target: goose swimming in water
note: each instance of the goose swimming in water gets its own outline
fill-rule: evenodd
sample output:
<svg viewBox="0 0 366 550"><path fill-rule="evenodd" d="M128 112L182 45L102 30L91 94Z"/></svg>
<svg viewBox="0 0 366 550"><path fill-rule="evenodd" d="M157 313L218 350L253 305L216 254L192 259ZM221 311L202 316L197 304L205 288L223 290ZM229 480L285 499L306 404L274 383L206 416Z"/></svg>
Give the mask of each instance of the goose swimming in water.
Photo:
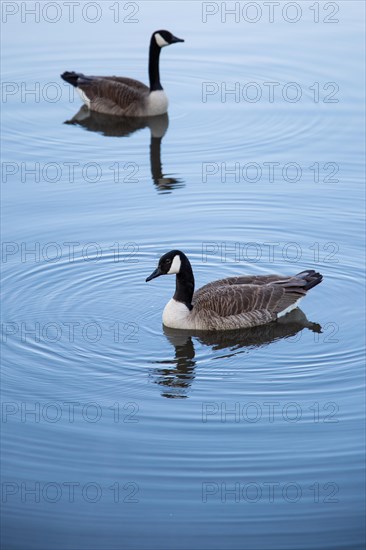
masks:
<svg viewBox="0 0 366 550"><path fill-rule="evenodd" d="M156 116L166 113L168 108L168 99L163 89L160 81L159 62L161 48L184 40L176 37L167 30L161 30L153 33L150 41L149 58L149 73L150 87L137 80L125 77L86 76L82 73L70 72L64 72L61 76L65 81L76 87L82 99L89 109L101 113L119 116L139 117L146 116Z"/></svg>
<svg viewBox="0 0 366 550"><path fill-rule="evenodd" d="M194 293L194 278L191 265L186 255L178 250L172 250L161 257L155 271L147 278L146 282L162 275L176 274L176 289L173 297L164 308L163 315L163 324L169 328L196 330L229 330L263 325L276 320L297 307L299 300L305 296L308 290L319 284L322 280L322 275L312 270L307 270L290 277L275 275L255 276L239 276L218 280L207 284Z"/></svg>

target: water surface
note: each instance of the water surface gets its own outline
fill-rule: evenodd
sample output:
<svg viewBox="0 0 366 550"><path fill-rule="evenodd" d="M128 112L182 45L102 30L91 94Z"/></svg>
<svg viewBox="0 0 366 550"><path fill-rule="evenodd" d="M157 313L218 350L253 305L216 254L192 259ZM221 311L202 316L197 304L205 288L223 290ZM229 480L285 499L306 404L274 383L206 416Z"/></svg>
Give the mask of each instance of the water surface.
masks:
<svg viewBox="0 0 366 550"><path fill-rule="evenodd" d="M3 107L3 384L3 539L5 548L50 549L319 549L362 548L364 539L363 462L364 441L363 204L364 193L363 150L363 2L337 2L338 15L320 1L319 24L306 1L297 24L276 16L272 24L264 14L256 23L213 15L203 22L201 2L139 2L136 15L127 7L115 24L112 3L103 2L101 20L91 24L76 11L74 24L69 22L62 3L61 19L54 23L15 13L2 26L3 80L6 86ZM173 277L144 283L161 255L172 248L182 249L192 261L197 288L210 280L236 274L295 273L310 267L323 272L324 280L285 323L227 334L184 334L162 328L160 313L175 289ZM161 52L161 79L170 99L169 116L152 121L111 121L79 111L81 102L58 76L64 70L127 75L146 81L147 45L152 29L167 28L187 41ZM123 22L120 17L138 19L136 23ZM339 19L338 23L325 23L325 17Z"/></svg>

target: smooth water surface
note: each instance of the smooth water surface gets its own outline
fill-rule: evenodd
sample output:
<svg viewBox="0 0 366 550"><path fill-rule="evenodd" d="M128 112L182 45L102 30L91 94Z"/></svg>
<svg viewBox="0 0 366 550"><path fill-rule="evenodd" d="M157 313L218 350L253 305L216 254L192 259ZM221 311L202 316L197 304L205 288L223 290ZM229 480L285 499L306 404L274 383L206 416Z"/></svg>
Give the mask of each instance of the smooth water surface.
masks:
<svg viewBox="0 0 366 550"><path fill-rule="evenodd" d="M363 280L364 214L363 2L298 2L299 13L281 3L271 24L265 2L240 3L240 16L221 13L221 3L175 2L118 3L103 2L81 15L82 1L71 22L63 2L36 17L22 12L22 3L9 3L2 26L3 109L3 256L2 486L4 549L104 549L354 549L364 547L364 458L364 284ZM310 292L297 311L280 324L226 334L187 334L162 328L160 313L175 289L173 277L144 283L161 255L173 248L182 249L192 261L197 288L210 280L236 274L294 273L313 267L325 275L322 284ZM170 99L169 116L139 121L114 121L82 111L80 99L58 75L66 69L93 74L119 74L146 80L147 47L152 30L166 27L186 41L161 52L161 79ZM10 4L19 8L12 16Z"/></svg>

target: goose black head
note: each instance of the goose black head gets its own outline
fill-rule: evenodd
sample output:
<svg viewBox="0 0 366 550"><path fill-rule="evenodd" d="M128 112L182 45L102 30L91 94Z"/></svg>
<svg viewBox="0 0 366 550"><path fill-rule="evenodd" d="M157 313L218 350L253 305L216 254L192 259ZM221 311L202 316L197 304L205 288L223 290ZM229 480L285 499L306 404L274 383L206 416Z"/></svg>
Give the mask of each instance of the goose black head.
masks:
<svg viewBox="0 0 366 550"><path fill-rule="evenodd" d="M166 30L164 30L154 31L153 36L158 47L160 48L176 43L180 42L184 42L184 40L177 37L173 35L173 34Z"/></svg>
<svg viewBox="0 0 366 550"><path fill-rule="evenodd" d="M182 268L185 263L186 257L181 251L177 250L172 250L161 257L159 261L158 266L148 278L147 276L146 282L151 280L162 275L173 274L179 274Z"/></svg>

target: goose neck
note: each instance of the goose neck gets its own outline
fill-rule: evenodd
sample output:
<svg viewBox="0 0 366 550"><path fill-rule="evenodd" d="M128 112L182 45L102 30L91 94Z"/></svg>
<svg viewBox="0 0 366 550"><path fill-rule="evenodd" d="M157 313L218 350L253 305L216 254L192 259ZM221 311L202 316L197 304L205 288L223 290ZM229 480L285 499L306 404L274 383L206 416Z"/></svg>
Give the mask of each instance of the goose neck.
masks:
<svg viewBox="0 0 366 550"><path fill-rule="evenodd" d="M155 38L156 37L152 36L150 44L149 55L149 74L150 88L150 92L163 89L160 82L159 63L160 53L161 49L156 43Z"/></svg>
<svg viewBox="0 0 366 550"><path fill-rule="evenodd" d="M187 259L187 264L184 265L179 274L176 275L176 288L175 293L173 297L176 301L184 303L191 311L193 307L192 304L192 300L194 292L195 283L192 269L190 264Z"/></svg>

